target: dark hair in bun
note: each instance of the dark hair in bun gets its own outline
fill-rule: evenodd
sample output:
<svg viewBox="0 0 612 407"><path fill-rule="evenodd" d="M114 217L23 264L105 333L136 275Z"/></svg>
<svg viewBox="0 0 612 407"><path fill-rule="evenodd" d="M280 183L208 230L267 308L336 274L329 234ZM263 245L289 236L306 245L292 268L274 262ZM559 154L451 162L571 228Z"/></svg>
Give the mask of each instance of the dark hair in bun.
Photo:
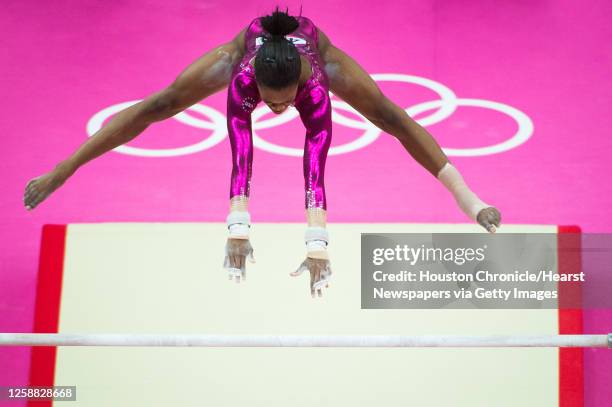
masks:
<svg viewBox="0 0 612 407"><path fill-rule="evenodd" d="M258 83L267 87L275 89L281 89L294 84L298 82L301 72L301 61L296 47L291 41L285 38L286 35L296 30L299 25L299 21L288 14L288 8L285 12L279 11L278 6L275 11L270 15L265 16L261 18L261 24L268 35L264 38L264 42L258 50L255 60L255 75Z"/></svg>

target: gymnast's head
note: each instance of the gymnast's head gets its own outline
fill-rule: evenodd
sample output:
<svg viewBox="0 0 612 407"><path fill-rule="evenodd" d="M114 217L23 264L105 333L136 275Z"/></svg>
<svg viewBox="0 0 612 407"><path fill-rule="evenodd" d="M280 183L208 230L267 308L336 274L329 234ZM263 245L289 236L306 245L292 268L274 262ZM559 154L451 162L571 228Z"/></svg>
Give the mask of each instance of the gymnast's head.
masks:
<svg viewBox="0 0 612 407"><path fill-rule="evenodd" d="M299 21L285 12L279 11L277 6L275 13L261 18L262 26L268 34L258 50L254 63L256 80L261 98L270 108L274 113L279 114L293 104L297 93L298 83L301 72L301 63L300 56L294 44L284 37L299 27Z"/></svg>

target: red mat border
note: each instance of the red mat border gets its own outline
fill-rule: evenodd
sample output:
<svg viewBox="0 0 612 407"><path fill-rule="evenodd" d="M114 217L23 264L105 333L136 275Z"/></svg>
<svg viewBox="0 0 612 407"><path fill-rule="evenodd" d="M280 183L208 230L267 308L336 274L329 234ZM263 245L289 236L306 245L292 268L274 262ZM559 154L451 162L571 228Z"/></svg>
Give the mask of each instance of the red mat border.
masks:
<svg viewBox="0 0 612 407"><path fill-rule="evenodd" d="M559 348L559 407L584 407L584 350L580 348ZM558 226L558 274L576 273L582 271L581 244L581 229L577 226ZM559 334L583 334L583 309L567 309L561 304L558 315ZM560 286L559 291L559 302L563 304L562 298L570 298L569 302L581 298L581 285L573 283L570 289ZM580 300L577 304L583 304Z"/></svg>
<svg viewBox="0 0 612 407"><path fill-rule="evenodd" d="M67 225L44 225L42 231L33 333L58 333L59 323L61 292L66 241ZM582 349L559 349L559 407L584 407L584 362ZM573 273L581 271L581 256L579 250L561 250L565 248L580 248L581 230L579 226L558 226L558 255L559 273ZM56 347L32 347L29 380L29 386L53 386L54 380L56 357ZM559 334L583 334L583 317L581 309L560 309L558 314ZM29 401L28 407L52 406L52 401ZM558 295L563 296L563 290Z"/></svg>
<svg viewBox="0 0 612 407"><path fill-rule="evenodd" d="M44 225L42 229L37 286L36 290L35 309L33 332L38 333L58 333L61 299L61 292L65 254L67 225ZM29 386L53 386L56 360L56 347L32 347L30 364L29 381ZM27 406L52 406L52 401L28 401Z"/></svg>

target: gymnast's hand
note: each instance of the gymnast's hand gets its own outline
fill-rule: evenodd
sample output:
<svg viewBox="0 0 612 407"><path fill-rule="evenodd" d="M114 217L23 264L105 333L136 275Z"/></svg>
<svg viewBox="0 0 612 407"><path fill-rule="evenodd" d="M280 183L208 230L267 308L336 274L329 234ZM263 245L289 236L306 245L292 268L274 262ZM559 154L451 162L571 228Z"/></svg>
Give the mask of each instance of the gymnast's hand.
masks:
<svg viewBox="0 0 612 407"><path fill-rule="evenodd" d="M315 299L315 292L320 298L322 295L322 287L329 288L329 283L332 273L329 259L325 258L307 257L301 264L296 271L289 274L295 277L301 275L306 270L308 270L310 274L310 284L311 296ZM308 254L310 255L316 256L316 252ZM319 256L321 257L327 257L325 252L325 256Z"/></svg>
<svg viewBox="0 0 612 407"><path fill-rule="evenodd" d="M38 206L43 201L53 192L61 186L70 177L70 171L59 164L55 169L47 173L32 179L26 184L23 200L26 210L31 210Z"/></svg>
<svg viewBox="0 0 612 407"><path fill-rule="evenodd" d="M478 213L477 218L478 223L491 233L495 233L496 227L498 228L500 224L501 220L501 215L499 211L494 207L488 207L483 209Z"/></svg>
<svg viewBox="0 0 612 407"><path fill-rule="evenodd" d="M247 256L251 263L255 263L255 260L253 256L253 249L248 238L235 238L229 237L225 247L225 257L223 266L228 272L230 281L235 278L236 283L240 283L241 279L246 281L246 269L245 265Z"/></svg>

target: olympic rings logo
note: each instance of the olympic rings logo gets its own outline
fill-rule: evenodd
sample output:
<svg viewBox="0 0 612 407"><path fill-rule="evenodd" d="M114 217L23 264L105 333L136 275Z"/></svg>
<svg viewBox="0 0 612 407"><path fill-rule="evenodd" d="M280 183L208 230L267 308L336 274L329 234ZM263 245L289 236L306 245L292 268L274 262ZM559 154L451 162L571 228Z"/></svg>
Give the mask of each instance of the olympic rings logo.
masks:
<svg viewBox="0 0 612 407"><path fill-rule="evenodd" d="M412 117L423 112L438 109L431 114L416 121L424 127L438 123L452 115L458 106L469 106L490 109L506 114L516 121L518 129L515 134L501 143L475 148L442 148L447 156L481 156L501 153L517 147L526 142L533 135L534 124L527 115L514 107L501 103L488 100L467 98L458 98L452 90L440 83L429 79L411 75L397 74L371 74L374 81L391 81L415 84L426 87L439 95L440 99L417 104L404 110ZM136 148L125 145L117 147L114 151L124 154L147 157L159 157L178 156L196 153L210 148L223 141L228 134L225 115L213 108L202 104L196 104L172 117L183 124L213 131L208 137L197 143L179 148L157 149ZM350 142L330 148L328 155L344 154L364 148L375 141L383 131L362 116L344 101L332 100L332 121L337 124L364 131L362 135ZM303 156L303 150L278 145L265 140L255 132L259 130L279 126L299 117L297 110L291 109L282 114L266 120L260 120L271 111L264 105L252 111L252 133L254 147L276 154L291 156ZM89 137L95 134L109 117L139 102L136 100L113 105L98 112L88 121L86 130ZM207 117L209 122L188 114L189 109ZM363 120L356 120L340 114L338 110L352 113Z"/></svg>

